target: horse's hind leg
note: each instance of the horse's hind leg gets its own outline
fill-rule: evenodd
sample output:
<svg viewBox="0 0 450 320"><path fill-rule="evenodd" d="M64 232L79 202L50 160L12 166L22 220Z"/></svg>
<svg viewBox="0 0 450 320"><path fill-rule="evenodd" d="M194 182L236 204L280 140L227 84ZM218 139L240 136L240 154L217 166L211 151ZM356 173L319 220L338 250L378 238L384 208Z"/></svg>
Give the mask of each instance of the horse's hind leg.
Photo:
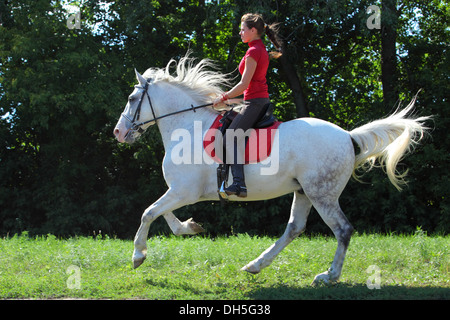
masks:
<svg viewBox="0 0 450 320"><path fill-rule="evenodd" d="M313 284L317 284L321 282L326 283L326 284L336 282L339 278L341 274L344 260L351 236L354 230L352 226L348 221L341 209L337 200L328 202L326 197L319 200L312 200L314 206L324 221L331 229L337 239L338 245L331 267L326 271L318 275L314 279Z"/></svg>
<svg viewBox="0 0 450 320"><path fill-rule="evenodd" d="M291 212L290 218L285 231L281 238L278 241L265 251L256 259L245 266L241 270L256 274L269 265L282 250L294 239L303 232L306 226L306 222L311 208L311 202L305 195L295 192Z"/></svg>

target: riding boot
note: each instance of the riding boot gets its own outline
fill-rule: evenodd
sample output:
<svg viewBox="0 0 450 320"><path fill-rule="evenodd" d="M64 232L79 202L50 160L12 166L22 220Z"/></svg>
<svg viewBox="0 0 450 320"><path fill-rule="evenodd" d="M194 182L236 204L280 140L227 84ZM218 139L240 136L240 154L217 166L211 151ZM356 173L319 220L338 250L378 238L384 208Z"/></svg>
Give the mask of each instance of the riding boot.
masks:
<svg viewBox="0 0 450 320"><path fill-rule="evenodd" d="M235 164L231 165L231 170L233 177L233 184L228 187L224 189L227 195L235 195L243 198L247 197L247 189L245 184L244 169L244 165L242 164Z"/></svg>

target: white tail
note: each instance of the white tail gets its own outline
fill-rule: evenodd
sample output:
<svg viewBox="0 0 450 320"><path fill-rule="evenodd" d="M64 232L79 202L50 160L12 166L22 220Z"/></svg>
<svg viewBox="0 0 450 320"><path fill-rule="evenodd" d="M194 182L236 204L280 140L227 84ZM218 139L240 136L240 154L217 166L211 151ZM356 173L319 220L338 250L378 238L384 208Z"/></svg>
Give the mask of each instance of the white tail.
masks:
<svg viewBox="0 0 450 320"><path fill-rule="evenodd" d="M417 95L408 105L406 108L393 114L387 118L374 121L355 129L350 132L352 138L360 148L360 153L356 155L353 177L357 179L356 169L362 167L366 170L370 170L374 166L377 159L382 166L384 165L389 179L394 186L399 190L401 190L400 184L406 184L403 178L407 173L407 171L402 174L396 172L396 167L398 163L406 153L411 151L411 147L418 143L422 139L424 132L428 129L423 123L432 117L421 117L415 118L406 116L413 110Z"/></svg>

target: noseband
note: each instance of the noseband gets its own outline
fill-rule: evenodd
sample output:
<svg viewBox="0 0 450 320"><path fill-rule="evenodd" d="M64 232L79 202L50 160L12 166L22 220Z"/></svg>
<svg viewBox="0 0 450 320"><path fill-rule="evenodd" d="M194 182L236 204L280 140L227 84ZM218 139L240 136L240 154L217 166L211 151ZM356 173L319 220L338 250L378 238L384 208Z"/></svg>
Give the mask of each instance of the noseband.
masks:
<svg viewBox="0 0 450 320"><path fill-rule="evenodd" d="M137 108L132 119L131 119L124 113L121 115L132 124L130 129L127 133L125 138L134 133L137 132L140 134L144 133L146 131L141 127L153 121L157 124L157 120L173 115L184 112L188 111L192 111L196 112L196 108L197 109L206 107L214 105L212 103L196 106L195 107L191 104L190 108L184 109L170 113L157 117L156 116L149 93L148 92L149 85L152 79L148 79L143 87L141 86L135 86L139 89L143 89L142 95L139 100ZM142 103L144 99L144 95L146 95L148 99L151 110L152 111L153 119L142 122L139 122Z"/></svg>
<svg viewBox="0 0 450 320"><path fill-rule="evenodd" d="M144 89L143 90L142 94L139 100L137 108L132 119L131 119L124 113L122 113L122 116L129 121L132 125L126 136L126 137L135 132L137 132L141 134L145 131L142 127L143 125L152 121L156 121L156 117L152 103L151 99L148 93L148 88L151 81L151 79L148 79L145 84L144 87L140 86L136 86L136 88L140 89ZM140 116L141 111L142 103L144 99L144 95L146 95L148 99L151 109L153 116L153 120L148 121L140 123L138 123Z"/></svg>

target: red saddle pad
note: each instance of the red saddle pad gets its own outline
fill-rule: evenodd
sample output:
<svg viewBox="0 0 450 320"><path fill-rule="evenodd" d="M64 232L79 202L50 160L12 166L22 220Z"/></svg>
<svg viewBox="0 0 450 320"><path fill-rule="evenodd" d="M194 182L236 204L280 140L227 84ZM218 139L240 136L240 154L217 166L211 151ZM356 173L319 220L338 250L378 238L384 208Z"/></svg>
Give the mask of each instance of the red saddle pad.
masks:
<svg viewBox="0 0 450 320"><path fill-rule="evenodd" d="M265 159L270 155L275 134L278 127L282 122L277 120L273 125L265 128L251 129L251 133L249 137L245 152L245 164L253 163L257 163ZM203 146L207 154L218 163L223 163L222 159L216 156L214 144L216 134L222 134L218 129L222 126L221 120L223 116L219 115L215 120L205 136L203 142Z"/></svg>

